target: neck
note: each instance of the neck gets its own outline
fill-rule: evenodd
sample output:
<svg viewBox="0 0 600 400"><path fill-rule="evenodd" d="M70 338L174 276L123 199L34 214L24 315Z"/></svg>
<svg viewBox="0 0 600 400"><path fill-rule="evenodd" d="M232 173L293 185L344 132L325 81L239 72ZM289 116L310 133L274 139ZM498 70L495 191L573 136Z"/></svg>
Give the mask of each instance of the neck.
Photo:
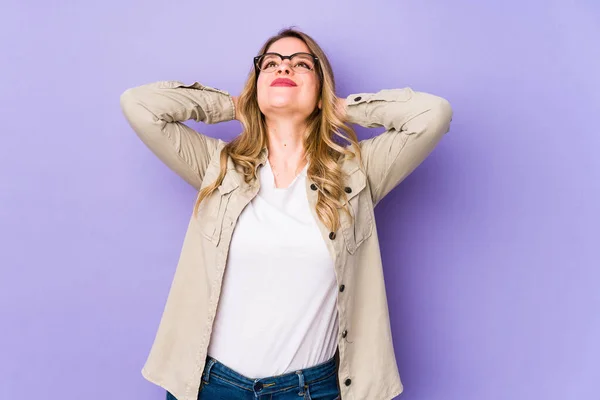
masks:
<svg viewBox="0 0 600 400"><path fill-rule="evenodd" d="M295 121L289 118L266 119L267 127L269 158L272 164L276 164L279 168L281 172L289 170L294 171L299 167L304 165L305 151L303 141L306 125L304 122Z"/></svg>

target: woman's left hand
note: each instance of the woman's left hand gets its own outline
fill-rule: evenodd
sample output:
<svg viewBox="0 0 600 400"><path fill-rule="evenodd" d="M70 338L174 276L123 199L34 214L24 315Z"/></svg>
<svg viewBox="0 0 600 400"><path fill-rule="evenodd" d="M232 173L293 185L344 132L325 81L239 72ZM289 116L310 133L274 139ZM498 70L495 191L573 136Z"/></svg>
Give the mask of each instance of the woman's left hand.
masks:
<svg viewBox="0 0 600 400"><path fill-rule="evenodd" d="M336 96L336 105L337 109L339 112L341 117L344 118L346 117L346 99L344 98L337 98Z"/></svg>

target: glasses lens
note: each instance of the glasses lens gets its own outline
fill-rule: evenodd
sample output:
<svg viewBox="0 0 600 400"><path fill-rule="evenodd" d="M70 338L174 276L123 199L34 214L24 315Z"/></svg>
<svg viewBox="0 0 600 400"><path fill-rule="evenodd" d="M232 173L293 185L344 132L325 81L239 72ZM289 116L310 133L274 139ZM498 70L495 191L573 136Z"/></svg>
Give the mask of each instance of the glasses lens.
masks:
<svg viewBox="0 0 600 400"><path fill-rule="evenodd" d="M277 68L278 68L282 61L280 57L276 55L270 54L266 54L260 59L259 60L259 69L262 71L269 72L273 71Z"/></svg>
<svg viewBox="0 0 600 400"><path fill-rule="evenodd" d="M314 59L311 55L307 54L297 54L292 58L291 63L292 67L295 72L304 73L310 71L314 69L315 63Z"/></svg>

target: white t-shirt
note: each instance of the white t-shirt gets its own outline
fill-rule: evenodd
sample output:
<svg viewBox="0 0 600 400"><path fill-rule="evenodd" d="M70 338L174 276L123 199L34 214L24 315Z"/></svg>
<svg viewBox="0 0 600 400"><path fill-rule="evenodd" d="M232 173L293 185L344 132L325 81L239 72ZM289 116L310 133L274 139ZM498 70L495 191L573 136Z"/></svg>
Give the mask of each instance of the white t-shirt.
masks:
<svg viewBox="0 0 600 400"><path fill-rule="evenodd" d="M269 160L259 169L260 191L239 216L233 235L208 354L248 378L260 378L277 375L316 365L333 357L336 351L338 330L337 297L337 286L332 259L309 207L305 185L307 165L287 188L276 188Z"/></svg>

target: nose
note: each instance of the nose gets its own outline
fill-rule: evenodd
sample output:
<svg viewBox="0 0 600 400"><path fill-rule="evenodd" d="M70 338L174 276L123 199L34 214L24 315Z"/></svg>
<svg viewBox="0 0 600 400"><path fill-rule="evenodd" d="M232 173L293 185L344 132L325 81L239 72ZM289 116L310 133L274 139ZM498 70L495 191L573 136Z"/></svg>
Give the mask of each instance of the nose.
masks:
<svg viewBox="0 0 600 400"><path fill-rule="evenodd" d="M278 74L281 73L290 74L292 70L291 67L291 61L289 60L283 60L280 64L276 71Z"/></svg>

